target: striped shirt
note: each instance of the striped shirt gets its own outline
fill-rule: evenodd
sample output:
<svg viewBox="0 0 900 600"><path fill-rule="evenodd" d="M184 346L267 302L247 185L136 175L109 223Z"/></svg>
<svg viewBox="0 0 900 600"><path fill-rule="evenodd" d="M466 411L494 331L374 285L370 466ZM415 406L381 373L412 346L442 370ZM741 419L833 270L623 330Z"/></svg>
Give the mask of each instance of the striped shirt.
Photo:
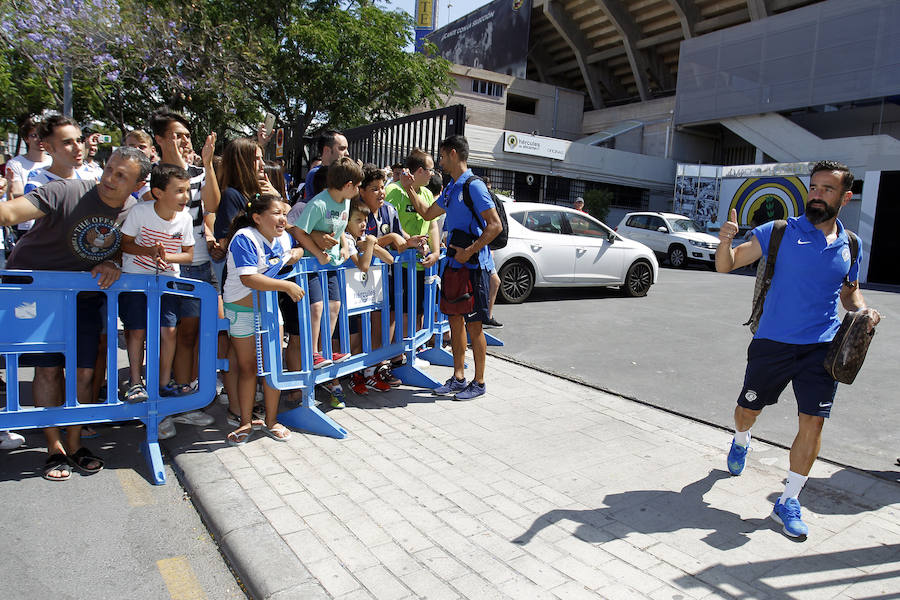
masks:
<svg viewBox="0 0 900 600"><path fill-rule="evenodd" d="M135 238L135 244L148 247L162 244L167 254L181 253L183 246L194 246L194 239L190 217L186 211L178 212L170 222L163 219L155 211L155 202L143 202L134 206L129 213L122 227L122 234ZM179 265L172 263L163 263L157 272L156 260L149 256L129 254L123 252L122 272L149 274L161 273L178 276L180 272Z"/></svg>

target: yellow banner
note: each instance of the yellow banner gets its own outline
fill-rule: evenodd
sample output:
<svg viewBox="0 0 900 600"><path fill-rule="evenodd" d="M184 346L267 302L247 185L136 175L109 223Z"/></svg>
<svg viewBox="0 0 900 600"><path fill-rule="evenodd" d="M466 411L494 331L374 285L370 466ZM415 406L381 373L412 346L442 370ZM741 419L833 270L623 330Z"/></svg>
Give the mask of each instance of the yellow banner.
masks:
<svg viewBox="0 0 900 600"><path fill-rule="evenodd" d="M435 0L416 0L416 26L419 27L434 28Z"/></svg>

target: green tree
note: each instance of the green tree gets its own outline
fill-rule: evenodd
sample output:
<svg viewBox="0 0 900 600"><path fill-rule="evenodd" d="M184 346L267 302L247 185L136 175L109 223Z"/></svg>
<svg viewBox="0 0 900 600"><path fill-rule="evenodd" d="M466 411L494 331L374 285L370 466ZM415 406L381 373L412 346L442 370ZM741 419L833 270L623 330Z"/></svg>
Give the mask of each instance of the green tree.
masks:
<svg viewBox="0 0 900 600"><path fill-rule="evenodd" d="M610 205L613 198L613 192L606 188L599 188L586 191L584 195L584 202L585 200L584 210L593 217L605 223L610 211Z"/></svg>

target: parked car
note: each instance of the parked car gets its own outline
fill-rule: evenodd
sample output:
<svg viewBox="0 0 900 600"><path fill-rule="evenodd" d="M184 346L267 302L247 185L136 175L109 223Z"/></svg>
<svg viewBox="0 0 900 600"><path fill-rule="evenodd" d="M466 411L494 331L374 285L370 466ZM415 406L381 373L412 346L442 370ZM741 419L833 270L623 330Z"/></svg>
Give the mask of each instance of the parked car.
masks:
<svg viewBox="0 0 900 600"><path fill-rule="evenodd" d="M536 287L609 286L620 286L625 293L634 297L645 296L658 277L658 263L652 251L641 243L625 239L601 222L584 213L567 207L538 203L510 202L505 205L509 224L509 239L506 248L494 251L494 258L501 280L500 295L508 303L522 303Z"/></svg>
<svg viewBox="0 0 900 600"><path fill-rule="evenodd" d="M714 264L716 251L719 241L717 237L704 232L688 217L676 214L659 212L633 212L625 215L615 230L623 236L649 246L659 256L667 258L671 267L683 268L690 262L699 262L709 265Z"/></svg>

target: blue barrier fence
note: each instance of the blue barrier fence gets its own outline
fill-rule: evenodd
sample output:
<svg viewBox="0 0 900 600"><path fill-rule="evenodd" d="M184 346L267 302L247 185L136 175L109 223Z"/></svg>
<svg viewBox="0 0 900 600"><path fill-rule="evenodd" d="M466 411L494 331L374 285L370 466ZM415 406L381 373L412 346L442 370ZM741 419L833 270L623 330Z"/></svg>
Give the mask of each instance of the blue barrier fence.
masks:
<svg viewBox="0 0 900 600"><path fill-rule="evenodd" d="M166 416L203 408L215 397L215 370L227 368L227 362L216 358L217 332L227 329L227 321L217 319L218 296L214 288L205 282L164 276L124 275L111 287L101 291L89 273L38 271L0 271L0 353L7 366L7 405L0 412L0 430L57 427L138 420L146 424L146 439L141 446L156 484L166 482L158 441L158 423ZM407 250L391 266L376 259L365 276L353 267L322 266L313 258L303 258L280 278L292 278L304 291L304 298L296 303L302 343L300 371L285 369L276 292L254 293L254 307L257 312L260 372L272 387L281 390L303 390L300 406L279 414L278 420L290 428L343 439L348 432L315 406L315 385L367 368L403 354L406 363L393 372L406 385L431 389L441 384L416 367L416 355L432 364L452 366L452 355L442 348L443 334L449 330L448 318L439 311L439 263L425 270L423 324L417 325L416 251ZM106 332L118 331L118 295L124 292L144 292L147 297L146 379L149 401L130 405L119 400L118 373L120 366L116 335L107 336L107 395L99 404L78 403L76 389L76 299L80 293L104 294L106 298ZM158 393L160 304L163 293L200 299L198 390L185 396L161 398ZM62 352L65 363L65 403L58 407L22 406L19 390L18 369L22 354ZM309 292L311 275L323 274L312 282L321 287L324 306L321 325L321 350L324 357L332 354L328 287L325 272L335 271L338 278L341 306L336 327L339 352L350 353L350 319L359 317L362 351L338 363L314 370ZM380 314L379 348L373 347L372 316ZM489 345L503 345L495 337L486 335ZM395 326L393 336L389 330L393 305ZM433 347L419 351L433 337Z"/></svg>
<svg viewBox="0 0 900 600"><path fill-rule="evenodd" d="M203 282L166 276L124 275L110 288L102 291L89 273L40 271L0 271L0 354L5 360L7 376L6 406L0 412L0 430L58 427L139 420L146 424L146 439L141 446L156 484L165 483L165 473L158 443L158 424L166 416L202 408L215 396L216 347L218 330L227 328L227 321L217 319L217 294L213 287ZM198 389L192 393L177 397L159 397L159 360L160 302L163 294L200 299L200 310ZM79 294L103 294L106 300L107 362L107 393L100 403L79 403L76 392L76 301ZM149 399L145 402L130 404L120 401L118 378L119 364L117 348L118 296L122 292L144 292L147 297L146 379ZM18 370L23 355L34 353L62 353L64 357L65 389L63 406L40 407L21 404Z"/></svg>
<svg viewBox="0 0 900 600"><path fill-rule="evenodd" d="M359 317L362 352L342 361L320 369L313 369L313 350L311 342L301 345L301 367L298 372L284 369L281 339L278 327L278 306L276 292L265 292L256 294L255 306L260 316L259 343L264 365L264 372L270 385L279 390L301 389L303 393L302 403L296 408L279 414L279 422L292 428L338 438L346 437L347 431L317 408L314 399L315 385L370 367L397 356L406 355L406 364L394 369L394 373L404 384L432 389L440 384L415 366L415 351L432 337L435 327L433 306L437 291L437 265L426 270L424 323L420 329L416 326L417 298L415 250L407 250L391 266L374 259L362 290L371 293L360 302L347 302L355 294L359 300L359 286L347 287L348 273L354 276L359 273L355 268L343 266L322 266L313 258L300 259L290 272L280 277L291 279L304 290L304 297L297 305L301 341L312 340L309 296L310 276L321 273L313 282L321 287L324 307L321 324L321 353L328 358L333 351L330 329L329 294L325 272L335 271L338 278L341 307L335 329L339 342L339 352L350 352L350 317ZM380 312L380 347L374 349L372 337L372 315ZM395 330L392 338L389 329L391 306L395 307Z"/></svg>

